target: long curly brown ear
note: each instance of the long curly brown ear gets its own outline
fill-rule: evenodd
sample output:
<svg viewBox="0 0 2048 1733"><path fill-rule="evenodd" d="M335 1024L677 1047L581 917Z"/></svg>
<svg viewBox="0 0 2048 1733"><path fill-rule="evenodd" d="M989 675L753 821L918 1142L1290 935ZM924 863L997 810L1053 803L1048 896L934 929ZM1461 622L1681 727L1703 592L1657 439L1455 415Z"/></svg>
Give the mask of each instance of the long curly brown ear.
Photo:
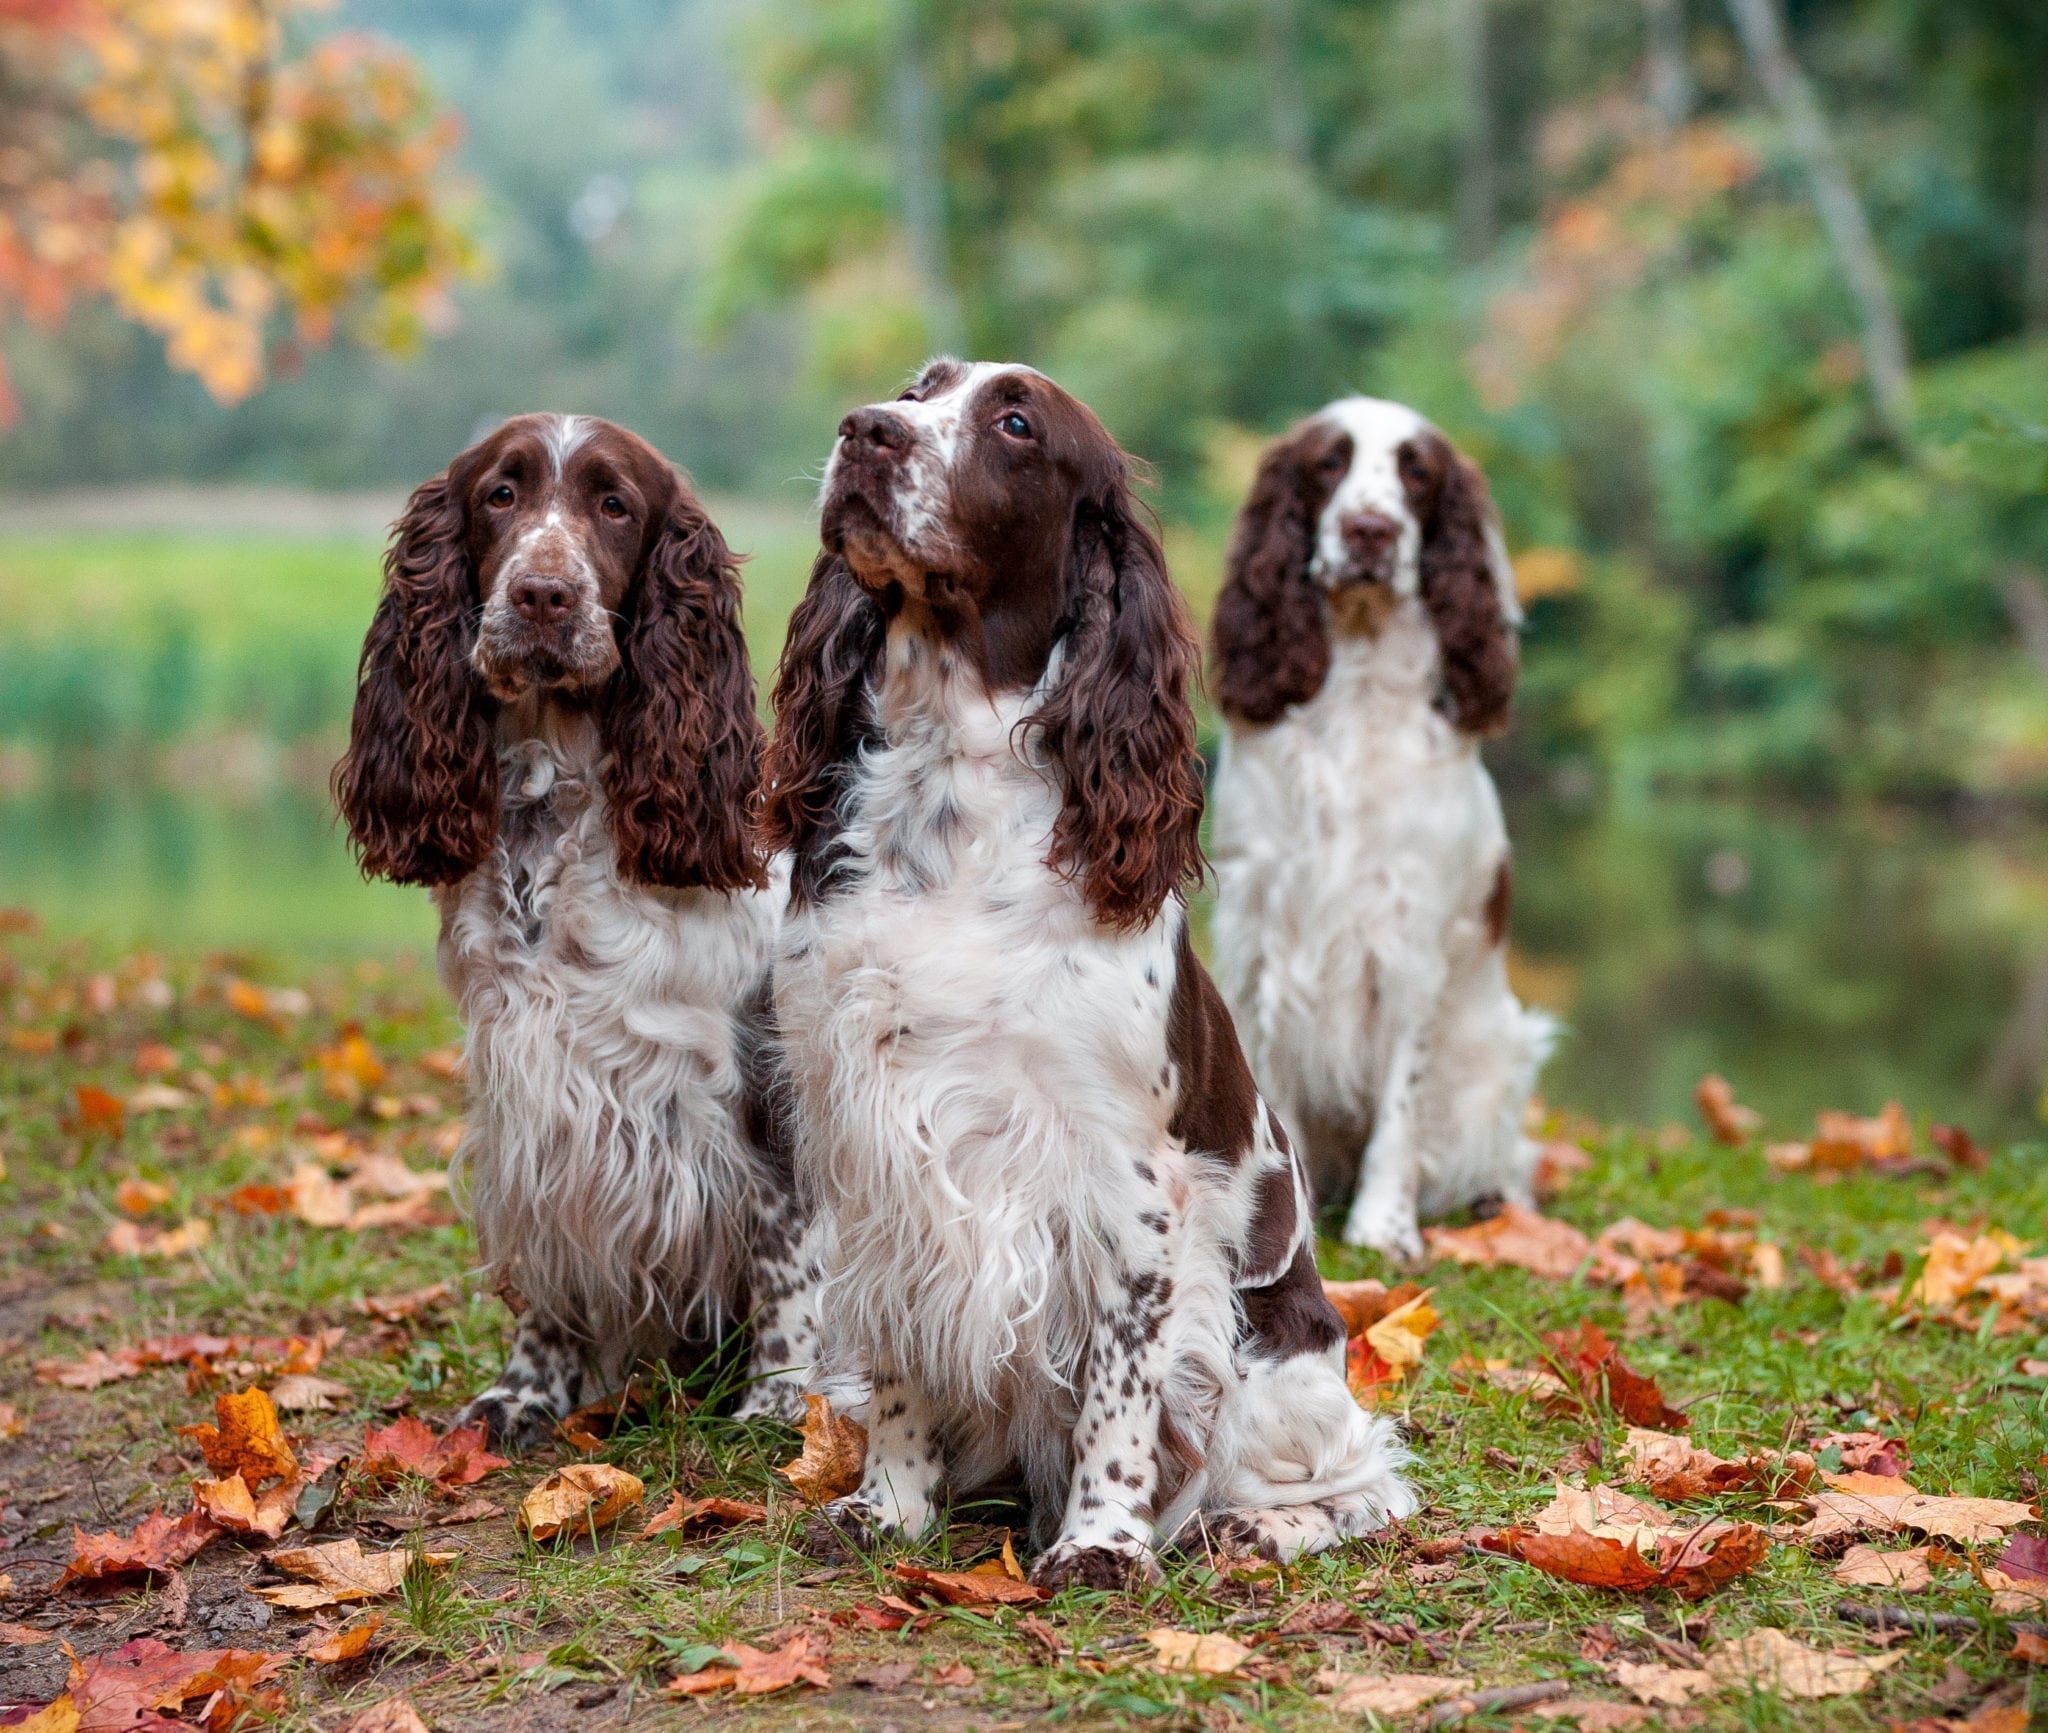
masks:
<svg viewBox="0 0 2048 1733"><path fill-rule="evenodd" d="M1519 661L1518 618L1513 581L1485 481L1476 465L1454 450L1441 435L1431 430L1405 442L1397 455L1401 477L1421 526L1420 590L1439 636L1445 697L1457 726L1475 735L1499 734L1507 728Z"/></svg>
<svg viewBox="0 0 2048 1733"><path fill-rule="evenodd" d="M1102 496L1083 505L1077 514L1069 560L1070 604L1056 686L1029 721L1045 754L1064 776L1065 802L1055 826L1050 865L1078 880L1098 919L1120 930L1141 926L1154 917L1166 899L1203 868L1198 831L1204 793L1189 691L1199 665L1198 645L1182 601L1169 580L1160 544L1133 509L1127 481L1120 475Z"/></svg>
<svg viewBox="0 0 2048 1733"><path fill-rule="evenodd" d="M349 747L333 773L333 793L364 874L408 884L439 885L459 881L486 857L495 842L498 818L498 773L491 732L496 707L469 667L480 603L466 547L466 518L458 481L460 459L448 472L423 484L412 494L384 558L384 588L361 654Z"/></svg>
<svg viewBox="0 0 2048 1733"><path fill-rule="evenodd" d="M821 552L815 562L807 591L793 612L777 672L774 693L774 728L767 755L761 829L768 848L793 850L792 898L800 904L816 901L826 888L842 823L840 804L848 782L855 750L872 725L861 702L864 687L883 650L887 625L881 603L859 584L843 557Z"/></svg>
<svg viewBox="0 0 2048 1733"><path fill-rule="evenodd" d="M717 528L685 489L680 491L646 555L618 637L621 661L599 720L607 761L605 789L617 862L621 877L646 885L734 890L763 885L766 875L750 828L759 782L762 739L740 617L737 563Z"/></svg>
<svg viewBox="0 0 2048 1733"><path fill-rule="evenodd" d="M1217 703L1231 720L1265 725L1319 692L1328 673L1331 649L1326 599L1308 575L1318 521L1352 457L1352 436L1324 422L1312 421L1268 448L1235 526L1226 564L1226 579L1211 624Z"/></svg>

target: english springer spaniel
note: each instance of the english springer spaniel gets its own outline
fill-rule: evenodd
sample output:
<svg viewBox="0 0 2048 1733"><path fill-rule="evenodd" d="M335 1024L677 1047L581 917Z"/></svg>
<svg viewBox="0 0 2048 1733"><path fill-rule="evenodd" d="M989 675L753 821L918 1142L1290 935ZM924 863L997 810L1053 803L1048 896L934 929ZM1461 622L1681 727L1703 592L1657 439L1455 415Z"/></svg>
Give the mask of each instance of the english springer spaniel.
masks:
<svg viewBox="0 0 2048 1733"><path fill-rule="evenodd" d="M1304 1178L1283 1132L1259 1099L1222 1003L1191 947L1182 887L1198 869L1202 789L1188 689L1200 656L1156 539L1132 506L1126 458L1088 409L1029 367L936 360L901 398L845 417L823 487L822 552L784 646L767 775L766 830L794 853L792 897L775 995L798 1107L800 1172L831 1222L830 1346L873 1373L869 1455L862 1488L829 1512L843 1532L921 1533L944 1489L961 1494L1020 1473L1034 1506L1037 1583L1116 1586L1156 1572L1155 1549L1198 1522L1286 1557L1364 1532L1414 1509L1395 1426L1360 1409L1344 1386L1342 1328L1318 1281Z"/></svg>
<svg viewBox="0 0 2048 1733"><path fill-rule="evenodd" d="M1418 1217L1493 1198L1529 1203L1536 1152L1521 1117L1555 1033L1551 1019L1516 1002L1503 960L1512 871L1504 821L1478 742L1505 727L1517 668L1520 606L1482 474L1413 409L1360 396L1331 404L1268 449L1236 527L1212 631L1224 744L1215 782L1214 854L1219 888L1213 935L1219 977L1259 1080L1304 1155L1319 1205L1351 1199L1344 1239L1407 1260L1422 1255Z"/></svg>
<svg viewBox="0 0 2048 1733"><path fill-rule="evenodd" d="M363 649L349 750L334 775L337 799L366 874L433 887L440 915L439 968L466 1022L470 1102L461 1164L480 1249L492 1273L525 1304L503 1374L464 1411L509 1445L530 1444L576 1404L588 1370L609 1386L643 1358L697 1358L751 1316L753 1376L742 1411L793 1414L814 1348L813 1265L771 1083L769 975L786 882L764 868L749 827L762 743L741 627L736 563L705 511L667 460L627 430L586 416L527 415L510 421L414 492L386 556L384 591Z"/></svg>

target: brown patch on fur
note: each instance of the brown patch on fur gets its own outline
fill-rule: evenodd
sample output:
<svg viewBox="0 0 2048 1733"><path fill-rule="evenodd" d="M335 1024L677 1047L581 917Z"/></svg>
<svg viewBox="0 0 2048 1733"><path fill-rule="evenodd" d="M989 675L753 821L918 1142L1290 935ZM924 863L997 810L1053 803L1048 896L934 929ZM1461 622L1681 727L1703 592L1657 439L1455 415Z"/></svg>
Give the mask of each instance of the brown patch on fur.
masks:
<svg viewBox="0 0 2048 1733"><path fill-rule="evenodd" d="M1397 452L1397 464L1409 506L1422 528L1420 563L1421 593L1440 640L1443 684L1451 713L1461 728L1478 735L1497 734L1506 729L1518 666L1518 640L1506 617L1492 571L1487 534L1493 510L1483 477L1440 433L1430 430L1402 443Z"/></svg>
<svg viewBox="0 0 2048 1733"><path fill-rule="evenodd" d="M1240 1261L1240 1275L1255 1277L1282 1268L1297 1229L1297 1201L1292 1162L1269 1170L1258 1180L1252 1215Z"/></svg>
<svg viewBox="0 0 2048 1733"><path fill-rule="evenodd" d="M1278 1279L1263 1286L1239 1291L1247 1328L1247 1346L1255 1355L1278 1360L1301 1354L1323 1352L1345 1340L1342 1321L1325 1295L1307 1241L1302 1242L1286 1271Z"/></svg>
<svg viewBox="0 0 2048 1733"><path fill-rule="evenodd" d="M1483 910L1488 946L1497 948L1504 940L1508 925L1512 900L1512 858L1504 858L1500 864Z"/></svg>
<svg viewBox="0 0 2048 1733"><path fill-rule="evenodd" d="M1353 441L1348 432L1314 416L1268 448L1235 527L1226 563L1227 581L1217 601L1211 636L1217 703L1231 721L1270 724L1292 706L1315 697L1328 674L1331 628L1325 598L1308 576L1318 520L1353 459Z"/></svg>
<svg viewBox="0 0 2048 1733"><path fill-rule="evenodd" d="M1389 584L1364 580L1339 584L1328 592L1328 606L1333 629L1340 636L1376 637L1396 610L1400 599Z"/></svg>
<svg viewBox="0 0 2048 1733"><path fill-rule="evenodd" d="M1258 1105L1257 1089L1237 1038L1234 1023L1218 989L1194 952L1190 936L1184 924L1176 959L1168 1022L1168 1056L1176 1071L1179 1091L1168 1130L1188 1148L1236 1164L1252 1149Z"/></svg>

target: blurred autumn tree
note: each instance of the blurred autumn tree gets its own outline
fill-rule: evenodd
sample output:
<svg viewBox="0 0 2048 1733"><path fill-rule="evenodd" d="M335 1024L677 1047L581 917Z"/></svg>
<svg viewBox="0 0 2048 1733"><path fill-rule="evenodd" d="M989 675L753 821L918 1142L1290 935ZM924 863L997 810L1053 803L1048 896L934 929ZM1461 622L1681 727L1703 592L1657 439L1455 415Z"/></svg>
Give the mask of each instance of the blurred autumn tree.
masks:
<svg viewBox="0 0 2048 1733"><path fill-rule="evenodd" d="M238 402L258 387L273 356L328 343L339 327L383 348L405 349L444 312L449 284L472 263L471 244L447 212L437 174L458 136L452 118L437 111L410 60L394 48L362 35L331 36L301 50L292 36L293 14L317 9L318 0L0 0L0 306L53 325L79 297L100 295L161 338L171 364L196 376L218 402ZM12 418L5 373L0 369L0 420Z"/></svg>

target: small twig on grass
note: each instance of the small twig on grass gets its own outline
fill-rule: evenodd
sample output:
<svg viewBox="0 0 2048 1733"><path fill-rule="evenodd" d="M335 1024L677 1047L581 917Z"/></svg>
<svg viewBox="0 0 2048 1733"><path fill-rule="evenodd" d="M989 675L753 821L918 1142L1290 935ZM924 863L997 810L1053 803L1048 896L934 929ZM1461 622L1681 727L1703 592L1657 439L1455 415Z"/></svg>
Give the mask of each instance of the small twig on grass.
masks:
<svg viewBox="0 0 2048 1733"><path fill-rule="evenodd" d="M1968 1615L1914 1610L1893 1604L1866 1605L1844 1601L1836 1604L1836 1614L1841 1620L1876 1630L1907 1630L1925 1633L1975 1633L1982 1628L1979 1620ZM2048 1624L2039 1621L2016 1620L2011 1623L2013 1631L2048 1636Z"/></svg>
<svg viewBox="0 0 2048 1733"><path fill-rule="evenodd" d="M1431 1710L1426 1723L1430 1727L1450 1726L1473 1715L1518 1709L1568 1695L1573 1687L1567 1679L1553 1679L1480 1691L1446 1701Z"/></svg>

